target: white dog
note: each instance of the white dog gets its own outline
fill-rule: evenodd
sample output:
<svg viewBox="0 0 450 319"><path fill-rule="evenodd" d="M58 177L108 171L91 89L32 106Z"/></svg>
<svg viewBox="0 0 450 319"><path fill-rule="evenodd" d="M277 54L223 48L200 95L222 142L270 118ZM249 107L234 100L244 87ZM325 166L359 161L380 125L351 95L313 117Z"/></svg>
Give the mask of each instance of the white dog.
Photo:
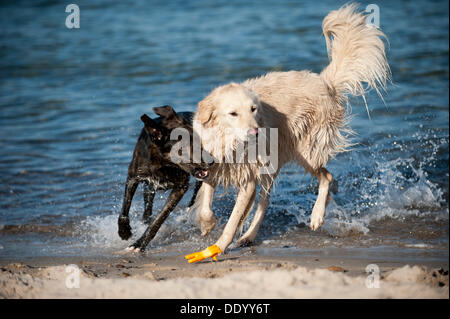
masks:
<svg viewBox="0 0 450 319"><path fill-rule="evenodd" d="M327 14L322 26L326 41L330 63L320 74L304 71L272 72L260 77L247 80L241 84L232 83L214 89L206 98L199 102L194 121L194 130L199 134L203 148L214 156L219 162L213 166L208 182L204 182L195 202L202 233L207 234L214 228L215 220L211 207L214 189L218 184L233 185L239 188L236 204L222 234L215 244L203 251L186 256L190 263L209 257L214 257L225 250L233 240L236 232L253 208L257 183L261 184L260 198L250 227L237 243L241 245L253 242L263 219L269 200L270 189L281 167L286 163L294 161L301 165L307 172L318 178L319 184L318 196L311 215L310 227L315 231L323 224L332 176L325 167L328 159L345 150L350 145L343 133L349 132L347 107L349 95L361 95L365 102L364 94L371 89L375 89L381 97L380 89L384 89L390 78L390 71L382 38L386 36L377 28L366 23L366 17L357 11L354 3ZM278 167L271 174L261 174L259 162L225 163L236 149L236 142L224 137L226 130L237 129L236 140L244 141L256 135L260 128L278 128ZM215 135L207 134L207 129L215 129Z"/></svg>

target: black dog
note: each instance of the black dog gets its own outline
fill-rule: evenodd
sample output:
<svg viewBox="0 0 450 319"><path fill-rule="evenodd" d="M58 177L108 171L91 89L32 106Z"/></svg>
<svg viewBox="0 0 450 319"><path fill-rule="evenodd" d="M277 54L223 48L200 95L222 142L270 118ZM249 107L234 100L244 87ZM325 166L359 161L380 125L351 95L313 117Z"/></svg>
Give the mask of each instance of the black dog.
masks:
<svg viewBox="0 0 450 319"><path fill-rule="evenodd" d="M186 129L189 133L191 138L193 133L192 126L193 113L189 112L176 113L171 106L154 107L154 112L161 117L153 119L144 114L141 118L145 125L140 134L133 153L133 157L129 166L122 209L118 222L118 232L120 237L125 240L129 239L132 235L129 220L129 211L132 199L139 183L144 182L144 196L145 210L142 218L149 226L141 237L127 249L137 251L144 251L149 242L153 239L162 224L181 199L188 189L190 173L197 179L193 196L190 202L189 206L193 205L197 193L202 184L201 180L208 176L208 164L191 162L180 164L172 162L170 154L172 147L177 141L171 140L170 135L173 129L178 128ZM165 205L156 218L152 220L152 209L155 192L159 190L171 190ZM192 156L192 147L190 151Z"/></svg>

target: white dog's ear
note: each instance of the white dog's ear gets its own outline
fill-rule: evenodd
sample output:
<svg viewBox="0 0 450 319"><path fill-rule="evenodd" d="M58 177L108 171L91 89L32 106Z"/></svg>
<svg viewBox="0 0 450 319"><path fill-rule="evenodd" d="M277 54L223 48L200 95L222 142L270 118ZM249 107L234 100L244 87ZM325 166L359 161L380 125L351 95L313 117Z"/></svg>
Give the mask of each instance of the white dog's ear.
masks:
<svg viewBox="0 0 450 319"><path fill-rule="evenodd" d="M212 119L214 110L214 106L209 96L198 103L197 119L199 120L202 125L204 125L210 121Z"/></svg>

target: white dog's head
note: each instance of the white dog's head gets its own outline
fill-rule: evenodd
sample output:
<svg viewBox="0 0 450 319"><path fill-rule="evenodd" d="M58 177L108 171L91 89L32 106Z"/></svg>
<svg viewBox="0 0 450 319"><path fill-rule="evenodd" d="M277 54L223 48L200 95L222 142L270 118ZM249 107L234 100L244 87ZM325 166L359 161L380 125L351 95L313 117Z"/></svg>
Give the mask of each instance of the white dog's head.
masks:
<svg viewBox="0 0 450 319"><path fill-rule="evenodd" d="M260 100L255 93L243 86L235 83L231 83L217 88L211 92L211 94L198 103L197 119L204 128L220 127L222 131L230 132L239 140L244 142L253 137L257 136L261 121L260 122L259 110L261 106Z"/></svg>

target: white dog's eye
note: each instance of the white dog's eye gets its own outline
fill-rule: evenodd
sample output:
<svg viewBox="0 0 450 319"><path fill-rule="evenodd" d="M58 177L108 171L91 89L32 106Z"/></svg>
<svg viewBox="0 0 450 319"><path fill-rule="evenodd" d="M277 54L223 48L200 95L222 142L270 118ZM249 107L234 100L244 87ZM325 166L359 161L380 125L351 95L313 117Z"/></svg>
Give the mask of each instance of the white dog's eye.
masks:
<svg viewBox="0 0 450 319"><path fill-rule="evenodd" d="M257 108L255 107L257 106L252 106L251 108L251 112L255 112Z"/></svg>
<svg viewBox="0 0 450 319"><path fill-rule="evenodd" d="M230 112L229 114L234 117L236 117L238 114L235 112Z"/></svg>

